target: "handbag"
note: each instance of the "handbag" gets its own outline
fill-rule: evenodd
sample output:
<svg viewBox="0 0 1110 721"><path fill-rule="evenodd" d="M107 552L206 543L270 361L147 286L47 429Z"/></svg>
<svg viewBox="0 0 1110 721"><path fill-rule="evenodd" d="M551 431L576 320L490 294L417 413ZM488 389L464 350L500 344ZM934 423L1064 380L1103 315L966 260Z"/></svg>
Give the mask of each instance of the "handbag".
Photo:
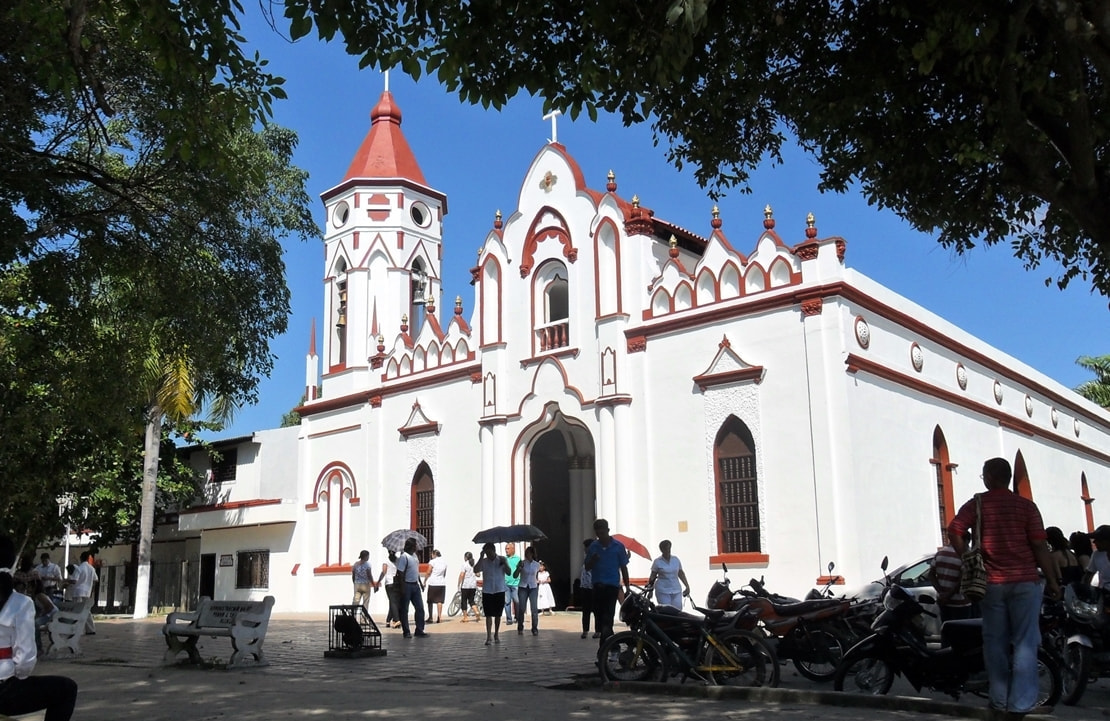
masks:
<svg viewBox="0 0 1110 721"><path fill-rule="evenodd" d="M976 509L977 515L975 531L973 542L974 546L963 554L962 561L960 588L961 594L970 601L979 602L985 595L987 584L987 573L981 544L982 514L982 494L976 494Z"/></svg>

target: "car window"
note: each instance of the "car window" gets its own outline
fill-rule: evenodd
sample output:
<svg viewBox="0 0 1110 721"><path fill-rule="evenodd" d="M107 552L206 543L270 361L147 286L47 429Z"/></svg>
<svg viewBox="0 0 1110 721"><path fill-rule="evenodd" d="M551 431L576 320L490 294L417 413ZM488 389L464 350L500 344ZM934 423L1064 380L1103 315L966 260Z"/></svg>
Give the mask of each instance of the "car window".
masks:
<svg viewBox="0 0 1110 721"><path fill-rule="evenodd" d="M933 582L931 574L931 558L926 558L919 562L908 567L897 575L894 580L900 585L908 588L932 586Z"/></svg>

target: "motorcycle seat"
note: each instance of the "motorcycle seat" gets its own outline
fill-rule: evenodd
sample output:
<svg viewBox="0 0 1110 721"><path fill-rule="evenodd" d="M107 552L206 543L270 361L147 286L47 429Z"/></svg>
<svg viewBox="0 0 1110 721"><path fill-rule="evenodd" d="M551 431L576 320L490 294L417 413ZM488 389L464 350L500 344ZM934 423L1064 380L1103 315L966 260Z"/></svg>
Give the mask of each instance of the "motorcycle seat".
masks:
<svg viewBox="0 0 1110 721"><path fill-rule="evenodd" d="M966 648L982 644L982 619L962 619L943 622L941 629L941 639L943 645L958 648Z"/></svg>
<svg viewBox="0 0 1110 721"><path fill-rule="evenodd" d="M820 599L789 604L772 604L774 611L780 616L787 617L800 616L822 611L841 608L846 603L839 599Z"/></svg>

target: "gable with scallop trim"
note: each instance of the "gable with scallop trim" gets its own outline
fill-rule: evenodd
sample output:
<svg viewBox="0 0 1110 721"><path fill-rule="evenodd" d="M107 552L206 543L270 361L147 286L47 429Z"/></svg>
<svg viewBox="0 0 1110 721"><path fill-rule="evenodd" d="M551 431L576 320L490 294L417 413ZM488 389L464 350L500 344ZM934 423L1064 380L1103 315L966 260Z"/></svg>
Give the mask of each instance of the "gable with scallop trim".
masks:
<svg viewBox="0 0 1110 721"><path fill-rule="evenodd" d="M403 426L398 428L398 432L406 439L415 436L425 434L434 434L438 435L442 425L439 423L430 419L425 413L418 399L414 401L409 417Z"/></svg>
<svg viewBox="0 0 1110 721"><path fill-rule="evenodd" d="M756 384L761 383L765 374L764 366L750 364L731 348L731 344L726 335L718 345L718 351L704 372L693 377L693 381L703 392L709 388L722 385L752 382Z"/></svg>

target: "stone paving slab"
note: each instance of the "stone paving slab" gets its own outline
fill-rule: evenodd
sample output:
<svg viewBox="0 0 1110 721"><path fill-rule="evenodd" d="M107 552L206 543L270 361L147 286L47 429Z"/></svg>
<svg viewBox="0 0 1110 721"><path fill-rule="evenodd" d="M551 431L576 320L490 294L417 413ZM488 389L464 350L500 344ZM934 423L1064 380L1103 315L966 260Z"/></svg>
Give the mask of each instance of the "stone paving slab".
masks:
<svg viewBox="0 0 1110 721"><path fill-rule="evenodd" d="M744 719L771 712L782 721L873 719L880 721L939 718L946 716L982 717L983 700L970 696L957 705L938 695L923 699L907 686L902 697L864 698L832 693L830 687L812 683L785 666L781 689L718 689L687 684L599 686L593 664L598 641L580 638L578 614L560 613L541 618L539 636L502 627L502 644L485 647L484 624L461 623L456 619L428 625L429 638L403 639L399 630L383 630L384 657L348 659L324 658L329 642L327 614L274 614L264 646L269 666L239 670L201 669L161 664L166 645L160 631L165 618L135 619L97 618L97 634L82 639L83 655L75 659L42 659L35 673L69 675L80 683L76 720L204 721L210 719L244 719L301 718L326 715L328 719L487 720L586 718L601 713L606 720L661 719L678 721ZM1089 719L1108 716L1110 682L1102 681L1090 688L1081 708L1058 707L1056 717L1063 719ZM232 649L228 638L202 638L198 644L202 658L227 660Z"/></svg>

